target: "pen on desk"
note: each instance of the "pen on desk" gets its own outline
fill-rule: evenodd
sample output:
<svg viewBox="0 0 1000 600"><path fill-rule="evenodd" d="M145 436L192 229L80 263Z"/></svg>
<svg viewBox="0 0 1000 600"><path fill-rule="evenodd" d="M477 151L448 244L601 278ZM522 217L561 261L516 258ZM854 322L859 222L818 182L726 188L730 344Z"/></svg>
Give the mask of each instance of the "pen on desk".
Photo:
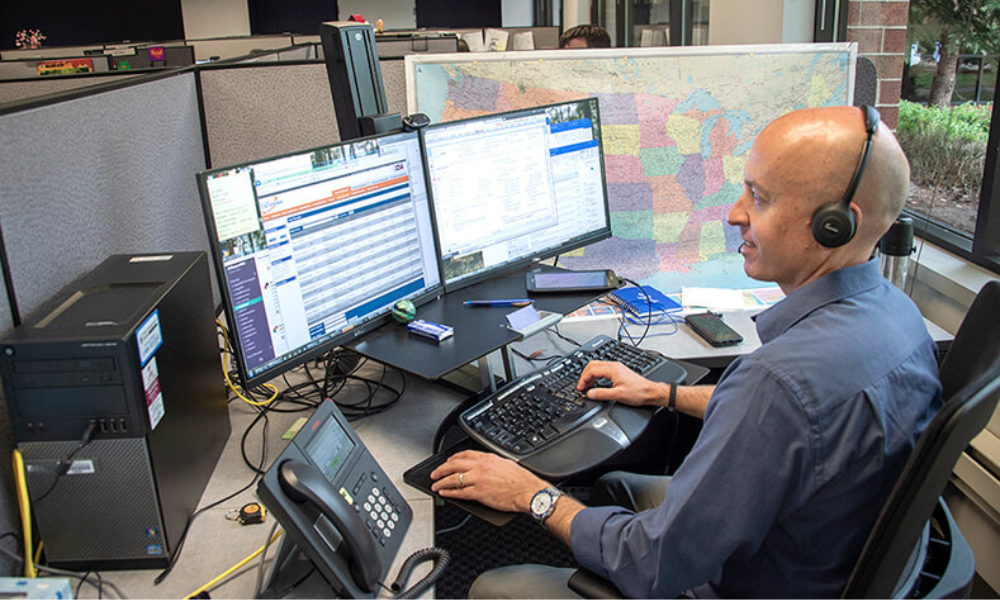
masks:
<svg viewBox="0 0 1000 600"><path fill-rule="evenodd" d="M532 299L498 299L496 300L472 300L463 302L465 306L474 307L521 307L530 305L536 302Z"/></svg>

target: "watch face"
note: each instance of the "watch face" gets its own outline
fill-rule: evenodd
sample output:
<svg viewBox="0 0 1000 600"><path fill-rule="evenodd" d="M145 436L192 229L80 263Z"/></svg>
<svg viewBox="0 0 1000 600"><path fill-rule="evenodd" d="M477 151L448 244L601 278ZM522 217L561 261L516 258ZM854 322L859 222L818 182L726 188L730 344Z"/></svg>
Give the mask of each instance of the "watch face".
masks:
<svg viewBox="0 0 1000 600"><path fill-rule="evenodd" d="M541 516L547 512L552 503L552 497L546 490L542 490L534 495L532 499L530 508L532 513L537 516Z"/></svg>

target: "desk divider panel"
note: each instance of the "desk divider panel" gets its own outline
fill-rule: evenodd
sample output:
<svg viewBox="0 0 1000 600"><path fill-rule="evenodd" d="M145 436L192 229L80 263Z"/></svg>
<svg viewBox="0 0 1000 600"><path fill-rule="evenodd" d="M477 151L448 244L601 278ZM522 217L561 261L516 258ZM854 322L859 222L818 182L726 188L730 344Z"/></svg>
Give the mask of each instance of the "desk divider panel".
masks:
<svg viewBox="0 0 1000 600"><path fill-rule="evenodd" d="M45 77L39 73L39 68L56 64L62 64L71 69L73 61L85 61L93 73L102 73L112 71L108 55L95 55L93 56L67 56L39 59L17 60L8 60L0 61L0 80L20 79L32 77Z"/></svg>
<svg viewBox="0 0 1000 600"><path fill-rule="evenodd" d="M187 40L187 44L194 46L196 61L203 61L215 57L222 59L240 57L263 51L284 48L292 45L292 37L288 35L280 35L276 36L254 36L223 38L215 38L196 40Z"/></svg>
<svg viewBox="0 0 1000 600"><path fill-rule="evenodd" d="M39 77L10 81L0 81L0 104L25 100L51 94L56 94L83 87L124 81L125 79L137 76L141 73L119 72L103 74L63 76L51 78L47 77Z"/></svg>
<svg viewBox="0 0 1000 600"><path fill-rule="evenodd" d="M256 160L338 141L339 137L331 92L324 63L318 61L311 63L264 63L222 67L203 67L199 72L204 109L205 128L212 167L219 167Z"/></svg>
<svg viewBox="0 0 1000 600"><path fill-rule="evenodd" d="M318 59L318 44L308 44L304 45L299 45L277 51L277 60L281 62L308 60L314 60Z"/></svg>
<svg viewBox="0 0 1000 600"><path fill-rule="evenodd" d="M326 67L322 60L293 63L270 63L204 66L199 71L210 160L213 167L221 167L337 142L340 138ZM406 113L404 63L400 60L385 60L380 62L390 112Z"/></svg>
<svg viewBox="0 0 1000 600"><path fill-rule="evenodd" d="M0 137L11 142L0 145L0 163L6 168L0 192L0 222L20 315L25 317L75 278L87 273L109 255L119 253L162 253L209 249L208 240L194 174L206 166L195 75L188 71L94 91L85 95L67 94L67 98L0 113ZM8 329L11 323L3 320L0 331Z"/></svg>

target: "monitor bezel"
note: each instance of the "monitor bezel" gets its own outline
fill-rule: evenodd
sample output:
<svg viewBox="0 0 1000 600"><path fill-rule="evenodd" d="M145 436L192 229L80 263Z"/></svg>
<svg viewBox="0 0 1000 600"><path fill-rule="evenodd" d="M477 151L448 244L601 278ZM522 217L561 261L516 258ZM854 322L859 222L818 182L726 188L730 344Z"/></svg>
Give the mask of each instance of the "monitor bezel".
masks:
<svg viewBox="0 0 1000 600"><path fill-rule="evenodd" d="M320 150L376 140L398 137L416 139L420 149L420 160L424 162L423 143L417 132L398 131L363 137L262 158L221 167L202 170L195 174L207 229L215 273L218 281L231 342L234 359L243 387L249 389L260 385L354 340L392 321L391 309L360 324L347 331L331 337L323 343L289 358L253 376L249 376L243 354L240 333L237 328L233 303L227 283L224 263L220 248L215 221L207 186L207 181L215 174L300 155L307 155ZM432 242L440 280L424 292L411 300L416 307L422 306L440 296L444 291L443 280L440 276L440 255L430 199L425 180L424 184L431 226ZM422 173L426 179L426 165L421 164Z"/></svg>
<svg viewBox="0 0 1000 600"><path fill-rule="evenodd" d="M563 243L535 254L485 269L474 275L450 282L445 277L444 260L436 212L436 202L431 182L427 153L426 132L446 127L474 121L524 114L532 114L546 111L551 108L566 105L593 102L593 114L596 118L599 134L603 127L600 115L599 101L596 96L508 111L491 113L474 117L434 123L420 130L425 178L437 253L439 275L445 292L450 293L518 270L545 260L612 237L609 200L602 133L597 137L605 216L605 227L568 240Z"/></svg>

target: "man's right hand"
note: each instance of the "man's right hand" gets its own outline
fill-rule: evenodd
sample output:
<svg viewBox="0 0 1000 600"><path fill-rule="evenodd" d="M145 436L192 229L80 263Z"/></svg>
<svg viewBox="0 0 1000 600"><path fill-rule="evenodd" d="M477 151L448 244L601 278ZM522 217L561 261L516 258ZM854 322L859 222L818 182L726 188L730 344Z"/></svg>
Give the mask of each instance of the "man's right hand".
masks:
<svg viewBox="0 0 1000 600"><path fill-rule="evenodd" d="M588 398L595 400L614 401L633 406L666 406L669 398L669 386L646 379L619 362L590 361L584 369L576 388L587 393ZM601 377L611 382L612 387L593 387Z"/></svg>

